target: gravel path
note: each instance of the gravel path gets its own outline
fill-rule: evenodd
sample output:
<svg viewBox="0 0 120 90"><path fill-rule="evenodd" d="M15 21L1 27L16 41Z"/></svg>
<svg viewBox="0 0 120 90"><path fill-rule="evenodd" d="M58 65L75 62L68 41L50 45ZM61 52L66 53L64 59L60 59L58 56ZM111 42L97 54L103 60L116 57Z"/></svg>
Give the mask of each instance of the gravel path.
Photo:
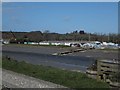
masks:
<svg viewBox="0 0 120 90"><path fill-rule="evenodd" d="M3 69L2 72L2 83L3 85L8 87L11 88L66 88L66 87L59 85L49 82L41 80L31 77L21 74L16 73L8 70Z"/></svg>

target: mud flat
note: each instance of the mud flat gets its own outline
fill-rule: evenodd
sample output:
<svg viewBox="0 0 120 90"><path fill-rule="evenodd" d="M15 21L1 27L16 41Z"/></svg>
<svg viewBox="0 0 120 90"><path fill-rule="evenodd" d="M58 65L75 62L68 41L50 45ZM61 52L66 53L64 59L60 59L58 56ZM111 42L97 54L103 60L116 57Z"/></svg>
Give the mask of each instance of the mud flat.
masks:
<svg viewBox="0 0 120 90"><path fill-rule="evenodd" d="M26 52L38 53L45 54L49 54L58 53L66 51L74 50L76 48L66 47L64 48L60 47L52 46L54 47L50 46L51 47L47 46L33 46L19 45L4 45L2 48L2 50L3 50L7 51L5 50L9 51L13 51Z"/></svg>
<svg viewBox="0 0 120 90"><path fill-rule="evenodd" d="M118 51L111 51L97 50L86 50L84 51L78 52L70 54L67 55L70 56L78 56L81 57L79 56L84 57L92 57L98 59L118 59Z"/></svg>

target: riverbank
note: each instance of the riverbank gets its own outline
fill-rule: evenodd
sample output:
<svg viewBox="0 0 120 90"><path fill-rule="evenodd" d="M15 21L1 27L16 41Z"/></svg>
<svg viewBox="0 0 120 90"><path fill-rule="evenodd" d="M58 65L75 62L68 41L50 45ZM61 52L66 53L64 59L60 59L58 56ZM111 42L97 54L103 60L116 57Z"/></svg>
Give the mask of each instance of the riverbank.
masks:
<svg viewBox="0 0 120 90"><path fill-rule="evenodd" d="M88 77L86 76L88 75L78 72L74 72L66 70L56 69L57 68L48 67L40 65L34 65L24 62L25 61L19 62L15 60L3 58L2 63L3 68L9 70L27 75L40 79L48 81L54 83L62 85L70 88L74 88L78 89L83 88L108 88L109 86L108 84L100 81L97 81Z"/></svg>
<svg viewBox="0 0 120 90"><path fill-rule="evenodd" d="M57 46L43 46L35 45L31 45L17 44L7 44L9 45L4 45L2 46L2 50L13 51L17 51L24 52L22 51L29 52L40 53L44 54L48 54L52 55L54 53L58 53L66 51L68 51L76 49L76 48L67 47Z"/></svg>

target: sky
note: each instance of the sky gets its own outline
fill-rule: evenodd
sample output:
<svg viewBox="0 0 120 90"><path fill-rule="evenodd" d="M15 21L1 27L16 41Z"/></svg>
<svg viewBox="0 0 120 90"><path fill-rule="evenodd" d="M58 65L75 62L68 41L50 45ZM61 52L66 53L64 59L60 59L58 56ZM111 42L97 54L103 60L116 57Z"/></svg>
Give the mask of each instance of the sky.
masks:
<svg viewBox="0 0 120 90"><path fill-rule="evenodd" d="M10 30L15 31L19 31L23 32L23 31L27 32L32 31L40 31L44 32L45 30L49 30L50 32L63 33L68 33L76 30L81 31L79 30L84 30L85 32L92 33L106 33L104 34L111 33L118 33L118 3L116 2L15 2L6 2L2 3L2 30L4 31L8 31Z"/></svg>

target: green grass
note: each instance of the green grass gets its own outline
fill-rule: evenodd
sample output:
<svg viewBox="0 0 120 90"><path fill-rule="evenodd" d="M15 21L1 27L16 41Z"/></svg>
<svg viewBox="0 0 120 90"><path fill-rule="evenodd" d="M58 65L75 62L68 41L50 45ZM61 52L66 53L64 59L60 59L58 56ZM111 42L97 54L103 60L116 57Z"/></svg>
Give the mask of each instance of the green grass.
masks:
<svg viewBox="0 0 120 90"><path fill-rule="evenodd" d="M23 61L21 62L17 62L19 61L9 59L9 60L4 57L3 57L2 61L2 65L4 69L10 70L13 71L27 75L37 78L48 81L58 84L71 88L78 88L76 89L85 88L109 88L109 85L107 83L100 81L98 81L94 79L92 79L86 76L87 75L79 72L75 72L64 70L59 69L51 67L48 67L40 65L34 65L27 63Z"/></svg>

